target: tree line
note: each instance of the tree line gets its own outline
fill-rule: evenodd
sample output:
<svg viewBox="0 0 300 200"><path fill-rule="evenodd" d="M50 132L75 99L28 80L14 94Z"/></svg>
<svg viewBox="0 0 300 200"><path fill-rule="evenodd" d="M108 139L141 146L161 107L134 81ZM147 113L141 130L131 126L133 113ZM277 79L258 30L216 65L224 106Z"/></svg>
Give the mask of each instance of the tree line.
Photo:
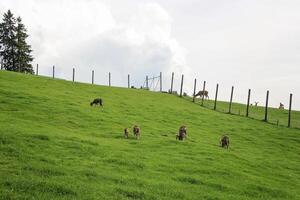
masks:
<svg viewBox="0 0 300 200"><path fill-rule="evenodd" d="M16 18L10 10L3 14L3 18L0 24L0 52L1 68L6 70L19 72L26 73L34 73L33 68L31 63L33 59L31 46L26 41L28 37L27 30L24 25L20 16Z"/></svg>

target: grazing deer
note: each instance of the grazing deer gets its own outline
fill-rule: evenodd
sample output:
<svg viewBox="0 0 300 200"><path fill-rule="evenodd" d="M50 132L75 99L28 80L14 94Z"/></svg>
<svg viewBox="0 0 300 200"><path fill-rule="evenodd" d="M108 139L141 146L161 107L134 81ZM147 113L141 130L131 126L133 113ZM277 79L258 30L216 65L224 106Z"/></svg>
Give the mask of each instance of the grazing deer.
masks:
<svg viewBox="0 0 300 200"><path fill-rule="evenodd" d="M128 128L125 128L124 131L124 136L127 140L128 139L129 133Z"/></svg>
<svg viewBox="0 0 300 200"><path fill-rule="evenodd" d="M133 127L133 132L136 137L136 139L139 139L140 137L140 131L141 133L140 128L140 127L136 125Z"/></svg>
<svg viewBox="0 0 300 200"><path fill-rule="evenodd" d="M199 91L196 95L195 93L195 99L198 95L200 98L205 97L205 99L209 99L208 92L209 91L204 90L203 91Z"/></svg>
<svg viewBox="0 0 300 200"><path fill-rule="evenodd" d="M222 147L228 149L229 147L229 137L227 135L223 135L220 140L220 143Z"/></svg>
<svg viewBox="0 0 300 200"><path fill-rule="evenodd" d="M186 126L182 126L179 128L179 132L176 136L176 141L177 139L180 140L184 140L182 139L186 138L187 132L187 127Z"/></svg>
<svg viewBox="0 0 300 200"><path fill-rule="evenodd" d="M178 95L177 91L173 91L171 92L170 88L168 91L169 94Z"/></svg>
<svg viewBox="0 0 300 200"><path fill-rule="evenodd" d="M280 101L280 104L279 109L284 109L284 103L283 105Z"/></svg>
<svg viewBox="0 0 300 200"><path fill-rule="evenodd" d="M97 98L93 100L90 104L90 106L96 105L97 106L98 105L103 107L103 102L101 98Z"/></svg>

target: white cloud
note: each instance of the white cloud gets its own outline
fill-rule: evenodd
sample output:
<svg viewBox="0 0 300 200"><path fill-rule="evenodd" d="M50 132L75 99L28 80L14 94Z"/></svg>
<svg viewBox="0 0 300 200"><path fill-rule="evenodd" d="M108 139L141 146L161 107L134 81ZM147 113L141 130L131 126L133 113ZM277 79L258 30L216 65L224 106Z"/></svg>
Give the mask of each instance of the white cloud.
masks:
<svg viewBox="0 0 300 200"><path fill-rule="evenodd" d="M179 73L187 72L189 69L186 64L185 57L185 51L171 35L171 26L172 20L168 13L160 6L154 3L144 3L139 5L135 10L131 10L126 19L121 22L116 21L110 10L108 5L95 0L87 1L82 0L76 1L36 1L32 0L26 1L7 1L3 3L5 7L0 11L2 12L9 8L15 13L22 16L31 36L30 41L34 50L35 62L38 62L40 66L40 72L46 74L51 74L51 66L56 64L56 70L59 77L66 78L71 78L71 68L76 66L77 74L77 80L84 81L90 81L90 73L93 68L96 72L96 81L103 84L107 81L107 72L112 72L113 80L114 85L125 85L127 74L131 73L137 87L141 85L146 74L152 75L156 75L161 71L166 72L175 71Z"/></svg>
<svg viewBox="0 0 300 200"><path fill-rule="evenodd" d="M9 8L18 15L22 16L31 36L30 41L33 47L36 60L40 65L40 71L46 75L51 75L51 65L56 65L58 74L62 78L71 78L72 67L76 67L76 79L82 81L90 81L91 69L95 70L97 83L106 84L108 71L112 72L112 84L126 86L127 73L130 73L136 86L143 84L146 75L156 75L162 70L164 79L164 90L169 89L171 72L175 71L175 89L179 90L180 74L185 73L185 89L188 93L192 92L193 78L198 77L198 88L202 88L202 81L206 80L210 96L213 96L216 81L220 83L220 99L229 100L231 84L236 86L234 101L245 102L248 88L253 88L253 101L257 100L263 103L267 89L271 90L271 105L276 107L281 100L287 105L287 99L289 92L293 92L295 99L299 99L300 91L299 83L300 47L300 29L298 25L300 21L300 2L292 0L287 2L277 1L230 1L222 2L218 1L190 0L186 1L176 0L124 0L120 1L112 0L57 0L49 1L27 0L1 0L0 5L0 15ZM300 109L300 104L295 100L294 106ZM157 3L147 3L152 1Z"/></svg>

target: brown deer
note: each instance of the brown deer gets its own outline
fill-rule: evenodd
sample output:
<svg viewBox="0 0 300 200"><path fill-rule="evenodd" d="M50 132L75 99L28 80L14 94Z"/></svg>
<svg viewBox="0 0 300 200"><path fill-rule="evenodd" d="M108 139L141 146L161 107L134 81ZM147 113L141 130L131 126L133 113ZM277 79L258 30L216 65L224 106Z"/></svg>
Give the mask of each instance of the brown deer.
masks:
<svg viewBox="0 0 300 200"><path fill-rule="evenodd" d="M97 98L93 100L90 104L90 106L96 105L97 106L98 105L103 107L103 102L101 98Z"/></svg>
<svg viewBox="0 0 300 200"><path fill-rule="evenodd" d="M223 135L220 140L220 143L221 147L228 149L229 147L229 137L227 135Z"/></svg>
<svg viewBox="0 0 300 200"><path fill-rule="evenodd" d="M133 127L133 132L136 137L136 139L139 139L140 137L140 133L141 135L140 131L141 133L140 128L140 127L136 125Z"/></svg>
<svg viewBox="0 0 300 200"><path fill-rule="evenodd" d="M284 109L284 103L283 105L280 101L280 104L279 109Z"/></svg>
<svg viewBox="0 0 300 200"><path fill-rule="evenodd" d="M186 126L182 126L179 128L179 132L176 136L176 141L177 139L180 140L184 140L182 139L186 138L187 132L187 127Z"/></svg>
<svg viewBox="0 0 300 200"><path fill-rule="evenodd" d="M205 99L209 99L208 92L209 91L203 90L201 91L200 91L196 94L195 95L195 99L198 95L200 98L205 97Z"/></svg>
<svg viewBox="0 0 300 200"><path fill-rule="evenodd" d="M128 139L129 133L128 128L125 128L124 131L124 136L127 140Z"/></svg>

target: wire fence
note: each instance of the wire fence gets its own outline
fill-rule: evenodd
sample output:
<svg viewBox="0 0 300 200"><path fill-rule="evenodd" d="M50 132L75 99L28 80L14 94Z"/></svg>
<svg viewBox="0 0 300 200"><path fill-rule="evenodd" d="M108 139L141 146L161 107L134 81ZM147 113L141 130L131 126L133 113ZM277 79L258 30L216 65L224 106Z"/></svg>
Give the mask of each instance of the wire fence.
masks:
<svg viewBox="0 0 300 200"><path fill-rule="evenodd" d="M300 111L296 111L292 110L293 93L289 95L289 104L288 109L285 109L283 104L280 103L279 108L275 108L269 107L269 91L266 92L265 105L263 106L254 105L250 103L251 95L251 89L248 90L248 94L246 104L239 103L233 102L234 96L234 86L231 87L229 101L219 101L218 98L219 88L219 84L216 85L215 94L213 100L209 99L206 88L206 81L204 81L202 89L198 92L199 96L197 99L196 86L196 78L195 81L193 93L193 96L182 95L178 95L184 98L197 104L208 109L214 110L220 112L229 114L242 116L254 119L263 121L279 126L283 126L300 129Z"/></svg>
<svg viewBox="0 0 300 200"><path fill-rule="evenodd" d="M265 105L263 106L258 106L256 102L254 105L250 103L252 92L250 88L248 91L248 95L246 99L246 104L239 103L233 102L234 96L234 86L232 86L229 94L230 96L229 101L222 101L218 100L218 96L220 92L219 85L220 84L216 84L215 91L213 92L214 96L209 98L208 94L206 81L203 82L201 89L197 91L197 79L194 80L193 94L189 96L184 92L184 74L181 75L180 86L180 90L179 95L174 89L174 71L171 77L170 89L168 89L168 93L178 96L201 106L205 108L213 110L218 112L241 116L263 121L279 126L283 126L300 129L300 111L296 111L292 110L292 106L293 94L290 94L289 99L289 105L288 109L284 109L283 104L278 108L269 107L269 91L266 92ZM142 87L140 88L144 89L151 90L150 89L162 92L162 72L160 72L159 76L154 76L152 77L146 76ZM76 72L75 68L72 68L72 81L75 82L76 80ZM131 82L130 74L128 74L127 81L127 87L131 89ZM94 69L91 72L91 84L94 84L95 76ZM108 86L111 86L111 82L112 76L110 71L108 74ZM51 75L54 80L56 78L55 73L55 66L53 66ZM39 75L39 64L36 65L35 75ZM155 89L160 88L157 90Z"/></svg>

